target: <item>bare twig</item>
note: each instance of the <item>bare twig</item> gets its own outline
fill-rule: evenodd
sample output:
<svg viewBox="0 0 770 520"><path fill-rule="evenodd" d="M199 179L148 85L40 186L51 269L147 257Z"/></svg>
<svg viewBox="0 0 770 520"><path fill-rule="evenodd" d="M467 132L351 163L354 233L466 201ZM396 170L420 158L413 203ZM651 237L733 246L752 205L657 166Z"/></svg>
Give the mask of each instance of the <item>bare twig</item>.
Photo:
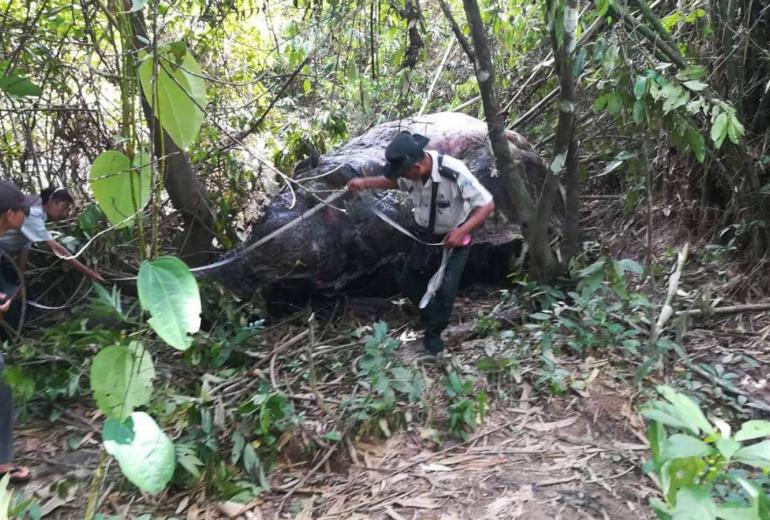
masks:
<svg viewBox="0 0 770 520"><path fill-rule="evenodd" d="M315 396L318 407L326 414L330 414L330 409L324 402L323 397L318 388L317 384L313 351L315 347L315 342L314 321L315 315L313 312L308 321L308 328L310 339L309 343L306 344L306 352L308 359L308 383L314 396Z"/></svg>
<svg viewBox="0 0 770 520"><path fill-rule="evenodd" d="M546 105L550 106L551 101L559 94L560 88L557 87L549 93L529 110L510 125L508 126L507 130L512 130L526 122L539 113Z"/></svg>
<svg viewBox="0 0 770 520"><path fill-rule="evenodd" d="M692 362L687 354L679 344L673 342L673 348L682 361L689 369L705 378L712 383L724 389L731 394L742 397L746 399L746 406L770 413L770 405L764 402L753 399L746 393L729 383L715 376Z"/></svg>
<svg viewBox="0 0 770 520"><path fill-rule="evenodd" d="M281 345L277 347L271 352L266 356L256 363L256 367L262 366L272 358L298 343L300 341L306 338L309 334L309 329L306 329L293 337Z"/></svg>
<svg viewBox="0 0 770 520"><path fill-rule="evenodd" d="M728 306L719 307L708 309L694 309L683 311L678 311L674 314L676 317L683 316L706 316L715 315L734 314L746 312L758 312L770 310L770 303L757 303L753 304L748 304Z"/></svg>
<svg viewBox="0 0 770 520"><path fill-rule="evenodd" d="M456 21L449 6L447 4L445 0L439 0L439 4L453 31L458 41L469 58L474 64L476 60L474 50Z"/></svg>

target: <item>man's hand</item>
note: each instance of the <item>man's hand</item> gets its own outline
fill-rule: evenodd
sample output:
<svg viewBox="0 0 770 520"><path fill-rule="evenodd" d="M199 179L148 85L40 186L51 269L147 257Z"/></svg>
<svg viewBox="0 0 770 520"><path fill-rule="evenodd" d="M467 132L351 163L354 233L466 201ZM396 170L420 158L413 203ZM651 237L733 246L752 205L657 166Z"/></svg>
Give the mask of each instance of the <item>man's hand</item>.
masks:
<svg viewBox="0 0 770 520"><path fill-rule="evenodd" d="M3 302L0 306L0 317L4 316L7 312L9 309L12 302L5 293L1 292L0 293L0 301L4 301Z"/></svg>
<svg viewBox="0 0 770 520"><path fill-rule="evenodd" d="M399 187L396 181L387 178L383 176L378 176L374 177L356 177L349 180L346 186L347 191L356 192L366 189L395 189Z"/></svg>
<svg viewBox="0 0 770 520"><path fill-rule="evenodd" d="M366 179L361 177L356 177L349 180L346 186L346 189L351 192L357 192L363 190L367 188L366 183Z"/></svg>
<svg viewBox="0 0 770 520"><path fill-rule="evenodd" d="M447 249L457 247L462 247L467 246L470 242L470 233L482 224L495 208L494 202L492 201L484 205L473 208L467 220L459 227L454 229L447 234L444 241L444 248Z"/></svg>
<svg viewBox="0 0 770 520"><path fill-rule="evenodd" d="M469 235L465 231L460 228L455 228L447 234L444 240L443 245L444 249L449 249L457 247L463 247L469 243Z"/></svg>

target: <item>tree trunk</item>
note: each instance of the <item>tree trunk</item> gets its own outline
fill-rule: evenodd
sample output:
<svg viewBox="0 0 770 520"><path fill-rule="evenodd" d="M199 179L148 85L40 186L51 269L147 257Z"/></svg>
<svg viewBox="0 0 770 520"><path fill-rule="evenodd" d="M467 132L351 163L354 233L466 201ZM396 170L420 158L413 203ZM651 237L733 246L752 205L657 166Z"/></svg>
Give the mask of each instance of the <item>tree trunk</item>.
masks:
<svg viewBox="0 0 770 520"><path fill-rule="evenodd" d="M568 151L564 184L566 193L565 202L564 243L564 263L568 264L569 260L580 253L581 244L580 235L580 209L581 205L580 196L580 185L578 175L578 167L579 163L577 155L577 142L574 136L574 128L573 135Z"/></svg>
<svg viewBox="0 0 770 520"><path fill-rule="evenodd" d="M580 209L577 151L577 145L575 141L575 105L574 98L575 84L573 65L576 46L576 30L578 22L578 0L567 0L563 13L563 32L562 41L558 42L553 24L562 23L562 19L558 18L554 15L553 3L549 2L549 13L552 25L551 29L555 60L554 65L560 81L559 106L559 117L554 144L553 157L550 168L555 177L564 176L566 188L564 257L567 263L579 250L579 207ZM551 205L541 200L538 210L537 226L546 226L549 219L542 220L547 216L540 213L550 211ZM557 187L554 183L549 183L554 186L546 186L543 197L551 200Z"/></svg>
<svg viewBox="0 0 770 520"><path fill-rule="evenodd" d="M507 199L502 209L510 219L514 211L521 224L522 233L529 244L533 271L536 278L542 281L549 281L559 272L559 266L550 248L547 224L550 216L551 201L539 201L546 204L548 208L542 211L536 207L521 177L516 171L506 136L495 89L495 73L478 5L476 0L462 0L470 28L476 60L474 64L491 143L498 171L504 181ZM556 179L546 170L544 183L553 192ZM539 225L536 219L547 213L546 220Z"/></svg>
<svg viewBox="0 0 770 520"><path fill-rule="evenodd" d="M214 236L214 220L205 186L199 180L193 170L188 154L180 149L162 128L158 119L154 117L152 110L145 97L141 95L143 112L154 141L154 153L157 160L163 159L164 169L163 173L164 185L174 207L181 214L185 230L179 241L179 257L192 266L202 265L211 259L213 254L211 243ZM129 14L133 31L133 44L136 51L149 47L145 42L150 41L142 10ZM161 158L162 149L166 154Z"/></svg>

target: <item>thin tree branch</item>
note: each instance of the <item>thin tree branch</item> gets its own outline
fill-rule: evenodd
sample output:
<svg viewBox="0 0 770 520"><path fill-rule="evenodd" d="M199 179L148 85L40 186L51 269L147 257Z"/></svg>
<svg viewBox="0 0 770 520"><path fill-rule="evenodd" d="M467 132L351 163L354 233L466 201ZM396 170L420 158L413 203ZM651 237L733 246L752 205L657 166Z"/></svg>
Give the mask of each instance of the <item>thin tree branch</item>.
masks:
<svg viewBox="0 0 770 520"><path fill-rule="evenodd" d="M477 63L474 49L468 41L456 21L452 13L451 9L448 5L445 0L439 0L439 4L445 16L450 24L450 26L461 46L473 64Z"/></svg>

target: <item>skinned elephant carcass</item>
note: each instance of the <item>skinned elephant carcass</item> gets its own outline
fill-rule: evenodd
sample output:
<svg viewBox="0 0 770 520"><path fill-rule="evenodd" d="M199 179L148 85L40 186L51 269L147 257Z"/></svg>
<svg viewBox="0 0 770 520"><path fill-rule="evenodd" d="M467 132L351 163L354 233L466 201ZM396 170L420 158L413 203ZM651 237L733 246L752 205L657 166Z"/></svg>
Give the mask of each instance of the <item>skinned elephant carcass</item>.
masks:
<svg viewBox="0 0 770 520"><path fill-rule="evenodd" d="M259 247L244 253L244 248L299 217L335 191L343 188L352 176L381 176L385 165L384 149L400 130L420 133L430 139L426 148L461 159L485 187L492 193L499 208L505 197L501 178L498 174L487 136L487 125L478 119L459 113L437 113L378 125L331 153L320 157L312 167L301 168L294 173L295 184L294 195L287 189L271 201L261 219L253 225L250 238L246 244L229 252L225 257L235 257L232 262L208 273L209 277L223 284L242 297L249 297L260 288L269 295L288 291L341 290L356 281L369 281L378 271L397 262L410 247L410 239L376 216L373 207L405 227L412 221L411 210L404 195L396 190L359 194L349 193ZM505 276L510 270L511 253L521 247L521 235L517 222L510 222L498 209L474 234L466 274L472 277ZM544 165L527 141L513 131L507 133L516 166L533 194L537 193Z"/></svg>

